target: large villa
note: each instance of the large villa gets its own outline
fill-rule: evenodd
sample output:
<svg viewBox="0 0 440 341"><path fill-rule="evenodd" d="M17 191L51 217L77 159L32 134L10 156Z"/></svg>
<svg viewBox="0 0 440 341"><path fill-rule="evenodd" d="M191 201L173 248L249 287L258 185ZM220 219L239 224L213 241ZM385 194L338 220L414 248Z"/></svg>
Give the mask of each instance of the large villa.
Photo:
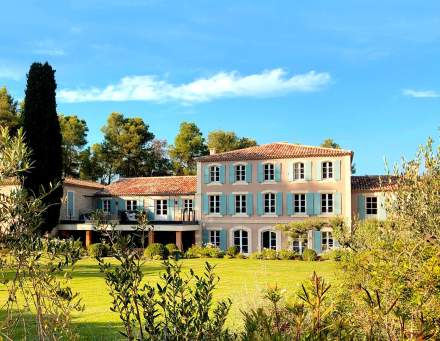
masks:
<svg viewBox="0 0 440 341"><path fill-rule="evenodd" d="M59 224L57 230L60 235L80 238L87 245L99 241L101 237L91 221L90 213L100 208L119 231L134 232L137 223L136 214L141 210L147 213L151 226L147 242L174 243L183 251L195 243L210 243L224 249L234 244L242 253L247 254L267 248L276 250L290 248L300 253L306 248L313 248L318 254L337 246L330 227L309 231L307 235L294 241L277 229L275 225L315 217L328 218L338 216L343 217L349 225L355 217L361 219L370 218L383 219L387 216L384 207L384 189L390 188L390 176L353 176L351 170L354 153L349 150L325 148L285 143L274 143L223 153L211 151L210 155L197 158L197 176L179 176L122 178L107 186L93 182L67 178L64 183L64 197Z"/></svg>

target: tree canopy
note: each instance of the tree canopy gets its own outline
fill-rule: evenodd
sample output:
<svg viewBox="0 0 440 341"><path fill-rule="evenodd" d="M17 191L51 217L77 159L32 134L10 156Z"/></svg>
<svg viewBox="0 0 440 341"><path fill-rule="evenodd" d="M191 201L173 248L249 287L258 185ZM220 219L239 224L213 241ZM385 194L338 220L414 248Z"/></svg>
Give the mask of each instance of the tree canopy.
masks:
<svg viewBox="0 0 440 341"><path fill-rule="evenodd" d="M14 100L12 96L7 91L6 87L2 87L0 90L0 126L9 127L10 129L17 128L20 124L20 113L18 109L18 102Z"/></svg>
<svg viewBox="0 0 440 341"><path fill-rule="evenodd" d="M214 130L216 131L211 131L208 135L208 141L207 139L208 148L214 150L219 153L224 152L245 148L257 145L256 141L252 139L245 137L240 138L232 131Z"/></svg>

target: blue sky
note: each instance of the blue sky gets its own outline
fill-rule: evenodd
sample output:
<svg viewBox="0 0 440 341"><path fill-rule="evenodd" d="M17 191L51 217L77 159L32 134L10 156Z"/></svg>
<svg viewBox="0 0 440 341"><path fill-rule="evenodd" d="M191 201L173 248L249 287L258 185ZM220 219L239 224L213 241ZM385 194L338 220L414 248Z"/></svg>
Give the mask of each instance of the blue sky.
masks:
<svg viewBox="0 0 440 341"><path fill-rule="evenodd" d="M48 61L55 67L58 86L58 111L67 114L75 114L88 121L90 143L101 141L100 129L110 112L119 111L128 116L141 116L149 125L157 137L172 143L181 121L195 121L205 134L214 129L234 130L238 135L256 138L260 144L278 141L285 141L314 145L331 136L345 148L354 150L358 174L375 174L384 172L384 156L393 164L402 156L411 157L419 144L424 143L428 136L439 138L440 114L440 2L434 1L246 1L73 0L69 1L14 1L2 3L2 19L0 23L0 85L6 85L16 98L23 98L28 66L35 61Z"/></svg>

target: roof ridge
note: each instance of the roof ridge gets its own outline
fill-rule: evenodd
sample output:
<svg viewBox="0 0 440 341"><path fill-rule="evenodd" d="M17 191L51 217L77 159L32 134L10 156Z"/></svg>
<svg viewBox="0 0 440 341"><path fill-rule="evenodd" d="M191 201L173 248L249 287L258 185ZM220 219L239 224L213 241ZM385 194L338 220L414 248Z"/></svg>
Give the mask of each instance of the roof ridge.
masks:
<svg viewBox="0 0 440 341"><path fill-rule="evenodd" d="M167 176L169 175L165 175L163 176L154 176L136 177L122 177L117 180L114 182L112 183L115 183L121 180L140 179L149 179L166 178L181 178L185 177L189 178L192 177L196 177L196 175L173 175Z"/></svg>

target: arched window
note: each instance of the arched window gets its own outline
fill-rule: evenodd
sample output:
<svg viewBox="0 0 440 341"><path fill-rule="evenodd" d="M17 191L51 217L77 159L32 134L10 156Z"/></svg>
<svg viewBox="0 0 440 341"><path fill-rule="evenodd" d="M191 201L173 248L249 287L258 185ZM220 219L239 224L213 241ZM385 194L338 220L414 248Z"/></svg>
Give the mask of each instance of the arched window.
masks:
<svg viewBox="0 0 440 341"><path fill-rule="evenodd" d="M275 231L272 231L269 230L261 232L261 249L267 248L265 249L271 249L276 250L277 248L277 236Z"/></svg>
<svg viewBox="0 0 440 341"><path fill-rule="evenodd" d="M249 251L249 242L248 231L242 229L238 229L233 232L234 234L234 244L238 249L240 253L248 253Z"/></svg>

